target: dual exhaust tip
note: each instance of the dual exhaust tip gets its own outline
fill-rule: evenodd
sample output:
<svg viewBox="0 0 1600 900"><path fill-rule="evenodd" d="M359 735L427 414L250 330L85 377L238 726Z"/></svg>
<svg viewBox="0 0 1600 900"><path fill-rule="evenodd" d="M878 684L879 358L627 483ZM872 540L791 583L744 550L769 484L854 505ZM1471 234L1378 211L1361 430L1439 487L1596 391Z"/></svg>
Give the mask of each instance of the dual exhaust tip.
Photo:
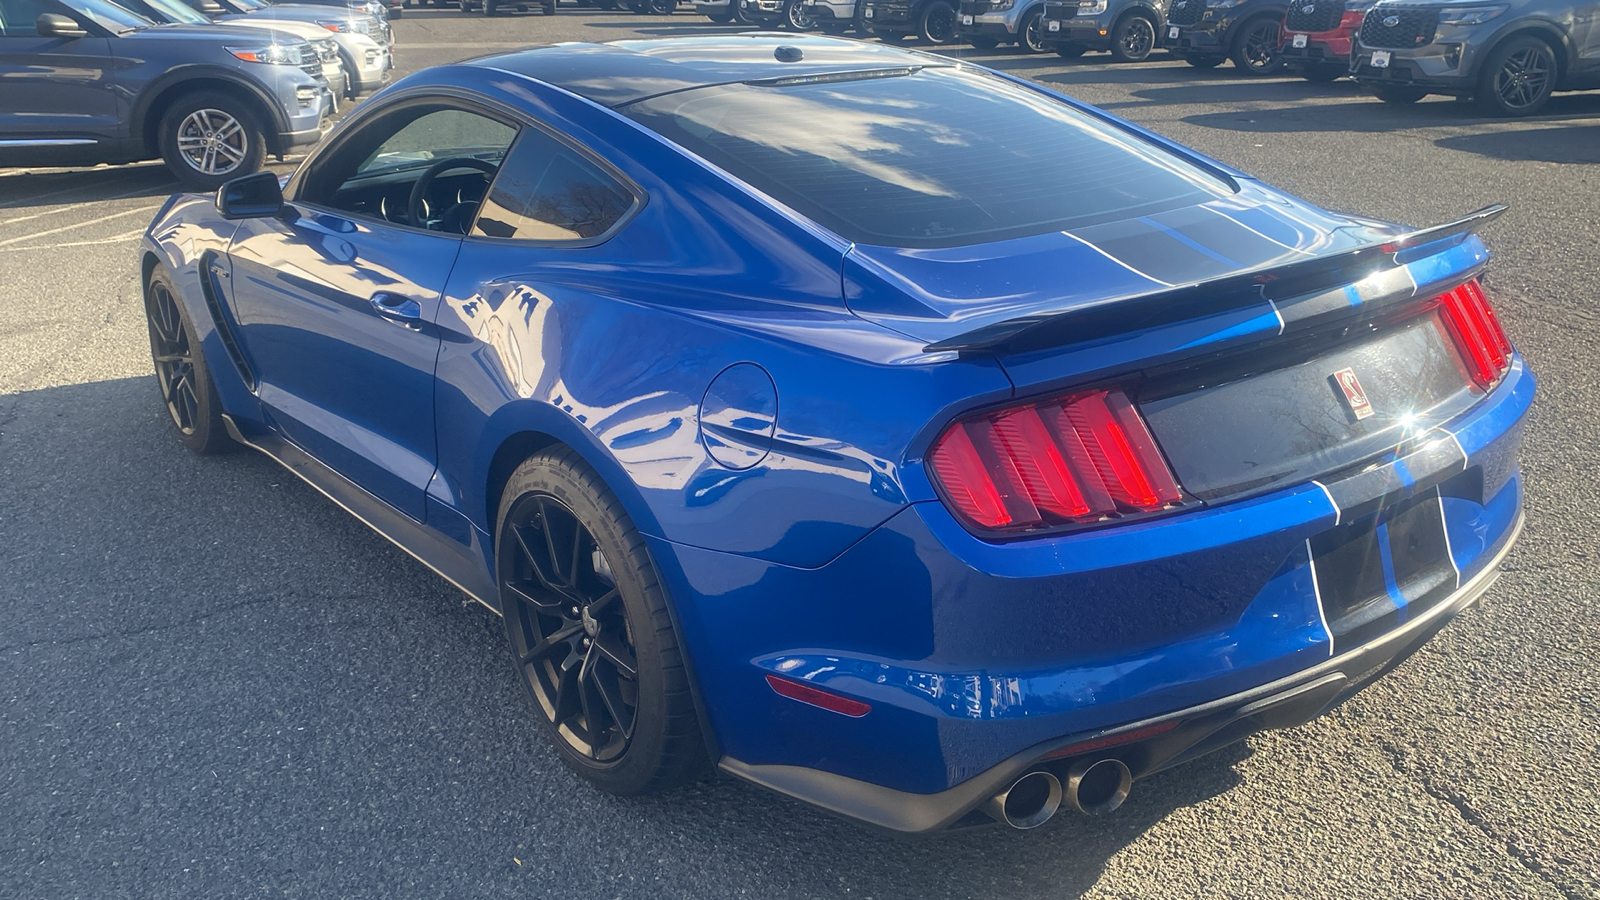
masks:
<svg viewBox="0 0 1600 900"><path fill-rule="evenodd" d="M1030 829L1046 823L1064 804L1079 812L1092 815L1111 812L1121 806L1131 791L1132 775L1126 764L1114 758L1079 759L1067 770L1065 784L1052 773L1043 769L1029 771L1018 778L1005 790L991 797L983 806L985 812L998 821L1018 829Z"/></svg>

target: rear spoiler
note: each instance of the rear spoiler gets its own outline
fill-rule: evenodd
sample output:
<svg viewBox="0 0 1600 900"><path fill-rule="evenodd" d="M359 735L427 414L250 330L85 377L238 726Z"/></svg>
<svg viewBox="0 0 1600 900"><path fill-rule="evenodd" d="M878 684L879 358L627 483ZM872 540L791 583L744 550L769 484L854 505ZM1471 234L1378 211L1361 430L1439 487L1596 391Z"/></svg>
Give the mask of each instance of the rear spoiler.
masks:
<svg viewBox="0 0 1600 900"><path fill-rule="evenodd" d="M1453 239L1454 245L1507 210L1507 206L1494 203L1453 222L1414 231L1328 255L1246 271L1214 279L1143 294L1104 300L1056 312L1041 312L993 323L924 346L923 352L956 352L966 355L992 355L1080 342L1135 328L1145 328L1251 305L1266 300L1275 303L1336 290L1379 273L1386 258L1395 274L1404 263L1428 254L1405 253ZM1410 286L1406 276L1398 279Z"/></svg>

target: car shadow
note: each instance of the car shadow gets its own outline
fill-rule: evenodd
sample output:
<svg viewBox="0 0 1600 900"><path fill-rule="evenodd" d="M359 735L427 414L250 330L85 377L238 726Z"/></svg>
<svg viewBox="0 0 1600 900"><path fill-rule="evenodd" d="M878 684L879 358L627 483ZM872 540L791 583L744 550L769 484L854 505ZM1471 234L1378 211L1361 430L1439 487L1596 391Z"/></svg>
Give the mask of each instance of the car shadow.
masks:
<svg viewBox="0 0 1600 900"><path fill-rule="evenodd" d="M1563 164L1600 164L1600 122L1514 131L1502 131L1452 136L1438 139L1434 143L1441 147L1514 162L1541 162Z"/></svg>
<svg viewBox="0 0 1600 900"><path fill-rule="evenodd" d="M178 183L162 163L145 163L75 169L0 169L0 211L43 206L76 204L116 199L167 196L180 190Z"/></svg>
<svg viewBox="0 0 1600 900"><path fill-rule="evenodd" d="M883 834L723 776L655 796L623 799L597 793L570 773L549 747L507 660L501 621L261 454L196 457L178 445L151 375L0 395L0 478L7 495L0 517L0 607L7 611L0 678L10 740L0 743L0 766L8 772L9 830L37 885L66 879L85 895L161 895L168 860L181 858L212 880L193 884L207 895L340 882L343 896L464 896L593 884L595 896L658 897L661 885L705 883L707 895L961 897L1004 894L1073 897L1098 883L1109 859L1176 809L1198 804L1233 788L1249 745L1239 745L1140 782L1121 811L1093 819L1066 812L1032 832L985 826L916 840ZM51 741L69 734L72 759L116 762L58 766ZM83 810L105 810L87 826Z"/></svg>

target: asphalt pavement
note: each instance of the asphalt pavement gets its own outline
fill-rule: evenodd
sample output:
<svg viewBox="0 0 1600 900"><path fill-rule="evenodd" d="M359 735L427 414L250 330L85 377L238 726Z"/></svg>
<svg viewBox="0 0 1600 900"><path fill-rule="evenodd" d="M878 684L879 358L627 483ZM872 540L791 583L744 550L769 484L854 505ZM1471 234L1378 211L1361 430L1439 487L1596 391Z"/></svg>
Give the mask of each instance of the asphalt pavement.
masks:
<svg viewBox="0 0 1600 900"><path fill-rule="evenodd" d="M1001 51L957 54L1053 85L1328 207L1424 226L1500 200L1513 208L1485 233L1495 259L1488 282L1506 325L1541 380L1524 454L1529 525L1484 606L1465 615L1398 670L1329 716L1292 731L1272 734L1139 783L1122 811L1093 820L1065 813L1031 833L994 829L916 840L883 836L723 777L652 799L610 799L580 784L548 749L506 661L499 620L265 458L245 452L205 460L186 453L170 433L151 372L136 271L136 236L173 187L160 164L0 175L0 897L787 898L1600 897L1600 673L1595 664L1600 506L1600 312L1600 93L1559 96L1532 121L1482 121L1466 106L1434 97L1409 109L1385 106L1347 85L1243 77L1229 66L1203 72L1169 59L1115 67L1103 53L1073 61ZM652 18L563 7L558 16L520 15L488 20L450 10L411 10L396 26L401 72L525 44L725 31L689 14Z"/></svg>

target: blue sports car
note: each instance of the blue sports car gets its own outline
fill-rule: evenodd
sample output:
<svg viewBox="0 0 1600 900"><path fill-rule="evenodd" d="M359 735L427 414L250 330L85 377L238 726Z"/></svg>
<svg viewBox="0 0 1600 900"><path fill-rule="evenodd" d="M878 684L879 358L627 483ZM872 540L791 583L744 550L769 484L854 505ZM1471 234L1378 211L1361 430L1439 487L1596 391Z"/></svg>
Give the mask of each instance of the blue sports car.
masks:
<svg viewBox="0 0 1600 900"><path fill-rule="evenodd" d="M430 69L393 84L345 120L286 182L267 172L167 202L143 240L141 274L161 395L185 446L203 454L242 444L266 453L503 618L514 667L560 756L601 789L627 795L682 782L708 766L855 819L906 833L999 821L1032 828L1065 806L1092 813L1115 809L1135 780L1263 730L1306 722L1389 670L1489 588L1523 521L1518 451L1535 381L1501 327L1480 280L1488 255L1475 231L1498 206L1423 231L1321 210L1131 124L1026 81L939 56L815 36L753 34L541 47Z"/></svg>

